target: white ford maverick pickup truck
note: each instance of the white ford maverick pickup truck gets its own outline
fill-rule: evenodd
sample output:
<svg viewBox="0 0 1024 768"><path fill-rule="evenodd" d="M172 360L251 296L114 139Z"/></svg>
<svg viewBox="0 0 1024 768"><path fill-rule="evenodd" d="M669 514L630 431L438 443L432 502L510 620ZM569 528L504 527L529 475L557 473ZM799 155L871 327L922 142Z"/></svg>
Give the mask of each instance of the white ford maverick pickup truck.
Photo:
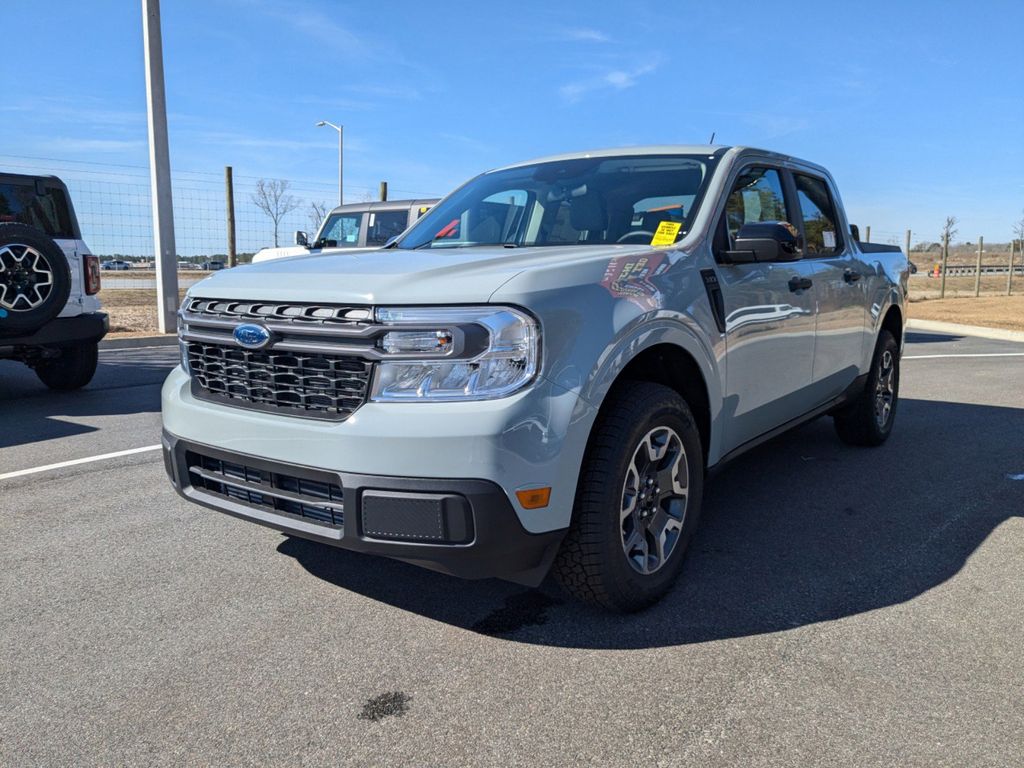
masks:
<svg viewBox="0 0 1024 768"><path fill-rule="evenodd" d="M477 176L442 200L386 249L353 255L329 254L261 263L215 275L191 288L180 312L181 362L163 386L164 455L170 480L185 498L231 515L341 548L391 557L463 577L500 577L535 586L550 572L573 595L613 610L633 611L651 604L672 587L697 524L707 470L803 421L829 414L841 439L855 445L879 446L891 433L896 412L909 262L897 248L859 243L828 171L816 165L765 150L711 146L659 146L572 154L509 166Z"/></svg>

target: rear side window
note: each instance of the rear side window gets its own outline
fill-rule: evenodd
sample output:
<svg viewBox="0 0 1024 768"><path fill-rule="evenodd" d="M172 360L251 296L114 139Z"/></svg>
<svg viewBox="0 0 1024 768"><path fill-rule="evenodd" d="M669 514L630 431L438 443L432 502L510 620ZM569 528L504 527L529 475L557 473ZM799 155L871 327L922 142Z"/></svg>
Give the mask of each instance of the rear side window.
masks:
<svg viewBox="0 0 1024 768"><path fill-rule="evenodd" d="M776 221L788 221L781 177L778 170L767 168L750 168L741 173L737 179L726 203L726 221L730 238L735 238L743 224Z"/></svg>
<svg viewBox="0 0 1024 768"><path fill-rule="evenodd" d="M55 238L73 239L75 237L66 197L62 189L46 188L44 194L37 196L35 184L0 182L0 222L14 222L34 227Z"/></svg>
<svg viewBox="0 0 1024 768"><path fill-rule="evenodd" d="M795 173L794 178L803 221L805 244L805 253L810 256L825 256L837 253L842 250L842 241L838 226L835 205L826 183L821 179Z"/></svg>
<svg viewBox="0 0 1024 768"><path fill-rule="evenodd" d="M408 226L408 211L404 209L397 211L371 212L369 215L366 245L371 246L383 246L394 236L401 234Z"/></svg>

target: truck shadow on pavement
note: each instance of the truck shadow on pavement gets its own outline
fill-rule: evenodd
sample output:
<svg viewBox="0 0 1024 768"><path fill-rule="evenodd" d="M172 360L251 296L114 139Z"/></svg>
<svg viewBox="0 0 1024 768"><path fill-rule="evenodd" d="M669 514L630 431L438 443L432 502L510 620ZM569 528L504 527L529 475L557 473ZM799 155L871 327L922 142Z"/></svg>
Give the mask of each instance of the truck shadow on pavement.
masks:
<svg viewBox="0 0 1024 768"><path fill-rule="evenodd" d="M615 649L669 646L774 632L845 617L911 600L953 577L985 538L1008 517L1024 514L1024 482L1010 480L1007 474L1024 472L1024 409L903 399L892 439L880 449L855 449L838 442L829 419L821 419L763 445L732 463L708 483L700 530L695 537L680 582L660 604L634 616L613 616L575 603L548 582L536 591L497 581L466 582L392 561L334 549L300 539L288 539L277 548L317 577L395 607L467 630L527 643L565 647Z"/></svg>
<svg viewBox="0 0 1024 768"><path fill-rule="evenodd" d="M94 380L80 391L56 392L45 387L28 367L16 362L0 362L0 448L7 448L98 431L96 427L67 420L97 416L112 416L142 413L158 413L160 409L160 384L177 362L177 348L164 348L102 351Z"/></svg>

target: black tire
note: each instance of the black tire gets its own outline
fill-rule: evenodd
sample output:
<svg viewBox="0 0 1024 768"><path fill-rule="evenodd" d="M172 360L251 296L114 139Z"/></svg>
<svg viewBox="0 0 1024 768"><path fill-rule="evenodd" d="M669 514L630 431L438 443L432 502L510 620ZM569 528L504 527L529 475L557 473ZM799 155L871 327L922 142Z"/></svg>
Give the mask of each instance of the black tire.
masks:
<svg viewBox="0 0 1024 768"><path fill-rule="evenodd" d="M78 389L88 384L95 374L98 360L98 342L94 342L73 346L63 347L59 357L42 360L35 367L35 371L40 380L50 389L65 391Z"/></svg>
<svg viewBox="0 0 1024 768"><path fill-rule="evenodd" d="M835 428L841 440L850 445L871 447L883 444L891 434L898 404L900 361L899 347L893 335L888 330L882 330L878 339L869 375L864 390L852 403L833 415Z"/></svg>
<svg viewBox="0 0 1024 768"><path fill-rule="evenodd" d="M566 591L580 600L618 612L640 611L658 601L671 587L681 571L687 546L696 528L700 512L704 469L700 436L686 401L669 387L645 382L628 382L618 387L591 437L580 477L572 523L553 566L553 575ZM633 513L622 515L629 477L640 477L630 469L644 445L644 438L663 428L676 434L686 455L677 459L676 477L685 462L687 479L681 523L672 546L656 571L641 574L635 562L649 563L650 530L639 530L640 539L646 537L642 556L626 555L627 526L635 536L639 518ZM656 512L647 518L653 522Z"/></svg>
<svg viewBox="0 0 1024 768"><path fill-rule="evenodd" d="M0 337L29 334L40 328L58 315L67 303L71 286L71 277L67 259L59 246L47 235L33 227L16 223L0 223Z"/></svg>

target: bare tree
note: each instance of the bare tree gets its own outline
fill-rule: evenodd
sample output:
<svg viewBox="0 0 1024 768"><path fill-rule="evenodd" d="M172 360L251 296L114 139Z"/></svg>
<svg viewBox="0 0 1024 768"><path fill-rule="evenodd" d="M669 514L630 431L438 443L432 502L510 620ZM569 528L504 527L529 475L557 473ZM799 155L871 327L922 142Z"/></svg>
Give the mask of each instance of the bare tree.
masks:
<svg viewBox="0 0 1024 768"><path fill-rule="evenodd" d="M1018 243L1018 246L1021 251L1024 251L1024 215L1023 217L1014 224L1012 230Z"/></svg>
<svg viewBox="0 0 1024 768"><path fill-rule="evenodd" d="M958 218L954 216L947 216L940 235L940 242L946 239L951 244L958 232L957 223L958 225Z"/></svg>
<svg viewBox="0 0 1024 768"><path fill-rule="evenodd" d="M330 210L326 202L314 200L310 202L307 214L310 224L310 234L313 235L318 231L322 223L325 219L329 210Z"/></svg>
<svg viewBox="0 0 1024 768"><path fill-rule="evenodd" d="M301 201L288 193L290 183L286 180L266 180L261 178L257 183L256 192L251 196L253 203L273 221L273 232L274 248L279 246L279 226L283 217L296 209L301 205Z"/></svg>

